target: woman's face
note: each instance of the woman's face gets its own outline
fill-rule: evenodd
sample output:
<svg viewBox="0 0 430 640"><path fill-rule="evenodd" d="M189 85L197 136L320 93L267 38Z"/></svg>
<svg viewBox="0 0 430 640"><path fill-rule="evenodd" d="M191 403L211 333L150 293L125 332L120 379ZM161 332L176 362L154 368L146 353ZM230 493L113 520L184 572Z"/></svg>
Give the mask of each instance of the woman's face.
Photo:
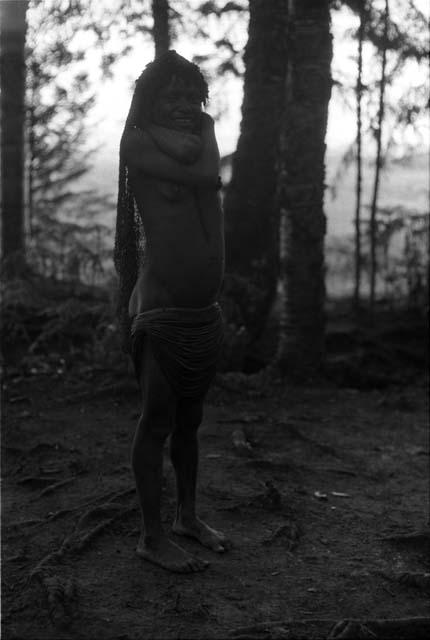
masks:
<svg viewBox="0 0 430 640"><path fill-rule="evenodd" d="M199 131L201 118L201 99L198 89L191 84L187 84L183 79L177 76L172 76L169 84L160 90L154 103L152 112L153 116L152 120L156 124L180 131L191 132Z"/></svg>

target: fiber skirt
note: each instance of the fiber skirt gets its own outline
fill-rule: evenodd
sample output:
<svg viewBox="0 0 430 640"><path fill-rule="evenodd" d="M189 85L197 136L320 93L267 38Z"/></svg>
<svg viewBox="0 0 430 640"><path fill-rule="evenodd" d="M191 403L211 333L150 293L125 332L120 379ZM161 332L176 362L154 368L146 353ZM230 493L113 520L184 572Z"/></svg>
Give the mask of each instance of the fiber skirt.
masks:
<svg viewBox="0 0 430 640"><path fill-rule="evenodd" d="M152 309L138 314L133 318L131 330L131 353L137 375L139 376L142 364L143 340L148 339L156 359L164 375L177 396L189 398L202 398L206 393L215 375L224 335L222 313L218 302L203 308L181 308L177 307Z"/></svg>

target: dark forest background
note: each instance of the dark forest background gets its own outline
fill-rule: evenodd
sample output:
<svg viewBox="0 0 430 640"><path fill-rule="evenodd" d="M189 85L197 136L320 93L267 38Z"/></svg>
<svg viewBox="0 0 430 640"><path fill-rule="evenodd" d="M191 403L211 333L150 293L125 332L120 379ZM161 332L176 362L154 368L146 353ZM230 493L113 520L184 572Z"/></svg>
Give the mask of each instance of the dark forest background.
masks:
<svg viewBox="0 0 430 640"><path fill-rule="evenodd" d="M6 360L28 372L65 370L83 365L126 370L127 364L121 351L115 315L116 277L112 264L114 196L88 184L97 149L91 142L91 116L102 81L112 78L119 61L128 54L135 34L153 44L156 55L172 47L185 34L206 44L193 58L205 71L211 86L230 75L243 78L243 100L240 132L235 153L222 159L225 182L223 196L226 219L227 271L221 296L227 321L227 336L222 363L222 370L252 373L269 368L286 375L305 379L319 371L341 377L343 368L360 367L363 334L378 327L378 322L421 327L427 310L429 213L414 201L380 205L381 185L394 171L407 182L425 171L426 132L421 130L425 145L417 149L407 142L414 129L418 140L428 99L428 86L412 83L394 103L389 90L412 60L425 67L428 49L427 20L416 3L384 0L307 1L261 0L178 2L174 0L115 0L109 3L75 0L1 0L2 253L2 310L3 350ZM325 140L329 102L335 91L346 101L356 118L356 139L339 160L327 186ZM331 67L333 44L330 28L331 15L347 6L357 26L344 35L355 42L355 78L334 76ZM336 198L340 192L355 206L354 234L326 240L324 201ZM351 348L341 364L338 355L330 361L333 322ZM245 49L240 51L231 26L239 24L248 33ZM94 59L98 66L98 83L94 83ZM98 53L89 63L88 50Z"/></svg>

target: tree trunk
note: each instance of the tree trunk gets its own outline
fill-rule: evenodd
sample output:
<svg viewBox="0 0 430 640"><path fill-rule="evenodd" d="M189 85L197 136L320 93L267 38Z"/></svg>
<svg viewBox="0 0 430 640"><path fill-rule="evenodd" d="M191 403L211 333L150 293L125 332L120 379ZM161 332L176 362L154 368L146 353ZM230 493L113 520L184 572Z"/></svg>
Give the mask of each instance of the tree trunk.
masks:
<svg viewBox="0 0 430 640"><path fill-rule="evenodd" d="M306 375L320 366L324 351L324 238L326 223L323 207L325 168L324 162L328 107L331 91L331 78L332 40L330 32L329 0L289 0L290 43L287 72L285 78L285 106L281 128L278 187L278 201L281 214L281 280L283 288L283 307L277 359L281 371L293 375Z"/></svg>
<svg viewBox="0 0 430 640"><path fill-rule="evenodd" d="M2 134L1 159L2 243L2 255L6 265L12 272L23 263L25 243L24 232L24 142L25 107L25 59L26 13L29 0L1 0L0 7L1 71L0 76L1 100L1 128Z"/></svg>
<svg viewBox="0 0 430 640"><path fill-rule="evenodd" d="M370 216L370 311L372 315L374 311L376 285L377 263L376 251L377 237L377 222L376 218L381 164L382 136L382 126L384 117L386 74L387 40L388 30L389 8L388 0L385 1L384 28L382 50L381 74L379 100L378 123L376 133L376 143L377 147L376 151L375 170L373 193Z"/></svg>
<svg viewBox="0 0 430 640"><path fill-rule="evenodd" d="M362 76L363 58L362 54L363 48L364 26L364 7L360 6L360 22L358 36L358 61L356 91L357 139L357 165L356 188L355 234L355 268L354 291L354 306L357 312L360 304L361 272L362 261L361 248L361 206L362 184L362 95L363 91Z"/></svg>
<svg viewBox="0 0 430 640"><path fill-rule="evenodd" d="M241 129L236 152L233 159L232 178L226 192L224 204L226 223L226 258L227 270L225 291L229 294L229 289L240 308L241 317L248 332L250 343L261 334L276 292L277 281L279 274L279 214L275 204L276 186L276 155L283 98L283 86L286 66L287 46L287 0L250 0L249 36L244 55L245 69Z"/></svg>
<svg viewBox="0 0 430 640"><path fill-rule="evenodd" d="M169 8L169 4L168 0L152 0L153 30L152 30L155 48L155 57L158 57L169 50L170 44Z"/></svg>

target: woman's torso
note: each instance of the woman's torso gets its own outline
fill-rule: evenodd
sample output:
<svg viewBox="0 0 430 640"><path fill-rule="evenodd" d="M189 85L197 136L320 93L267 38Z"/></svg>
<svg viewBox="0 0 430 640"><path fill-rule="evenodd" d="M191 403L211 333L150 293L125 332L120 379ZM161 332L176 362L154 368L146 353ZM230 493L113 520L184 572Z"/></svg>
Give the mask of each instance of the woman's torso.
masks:
<svg viewBox="0 0 430 640"><path fill-rule="evenodd" d="M130 300L129 310L131 315L153 308L164 306L191 307L205 307L216 299L222 281L224 270L224 240L223 217L219 194L215 190L211 191L185 187L147 177L140 173L135 172L130 177L133 192L143 223L145 235L144 264Z"/></svg>

